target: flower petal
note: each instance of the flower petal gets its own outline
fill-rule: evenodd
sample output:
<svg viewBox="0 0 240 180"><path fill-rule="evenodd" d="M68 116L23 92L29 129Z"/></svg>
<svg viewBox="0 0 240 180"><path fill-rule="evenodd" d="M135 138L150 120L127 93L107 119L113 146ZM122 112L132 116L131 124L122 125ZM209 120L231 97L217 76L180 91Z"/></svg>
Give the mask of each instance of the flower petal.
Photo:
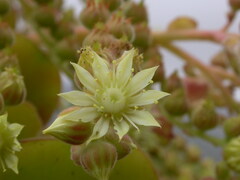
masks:
<svg viewBox="0 0 240 180"><path fill-rule="evenodd" d="M99 114L96 109L97 108L91 107L83 107L85 108L81 108L71 112L63 116L58 117L60 118L59 120L64 119L73 120L77 120L75 121L81 120L83 122L89 122L95 120L99 115Z"/></svg>
<svg viewBox="0 0 240 180"><path fill-rule="evenodd" d="M93 51L94 59L92 66L94 75L99 81L100 79L101 84L104 85L111 83L109 82L110 78L109 71L108 62L102 58L94 52Z"/></svg>
<svg viewBox="0 0 240 180"><path fill-rule="evenodd" d="M16 123L11 124L9 126L10 131L11 129L11 133L12 137L17 137L20 133L22 130L24 126Z"/></svg>
<svg viewBox="0 0 240 180"><path fill-rule="evenodd" d="M138 92L147 86L152 78L153 78L153 76L158 67L157 66L155 67L143 70L137 73L132 79L128 85L126 91L127 89L127 94L130 96L137 93Z"/></svg>
<svg viewBox="0 0 240 180"><path fill-rule="evenodd" d="M166 96L170 94L161 91L153 90L148 90L148 91L141 93L135 96L131 97L129 101L130 101L129 105L130 107L133 106L141 106L145 105L152 104L161 98L165 97Z"/></svg>
<svg viewBox="0 0 240 180"><path fill-rule="evenodd" d="M109 119L104 119L106 118L100 117L102 118L98 120L94 127L93 132L90 138L88 139L87 144L94 140L98 139L104 136L108 132L110 121Z"/></svg>
<svg viewBox="0 0 240 180"><path fill-rule="evenodd" d="M97 88L98 90L98 85L96 81L90 73L79 65L75 63L71 63L73 66L76 72L77 76L80 81L90 92L94 93Z"/></svg>
<svg viewBox="0 0 240 180"><path fill-rule="evenodd" d="M80 91L72 91L65 93L61 93L58 95L62 97L69 102L74 105L81 106L92 106L94 102L94 100L92 96L84 92Z"/></svg>
<svg viewBox="0 0 240 180"><path fill-rule="evenodd" d="M131 76L132 72L132 66L133 58L135 54L135 49L131 49L130 51L125 51L123 55L121 56L119 60L121 60L117 67L116 74L116 76L117 80L119 86L120 84L123 88L125 86Z"/></svg>
<svg viewBox="0 0 240 180"><path fill-rule="evenodd" d="M17 174L18 174L18 159L16 155L10 153L6 153L5 156L5 162L7 167L11 169Z"/></svg>
<svg viewBox="0 0 240 180"><path fill-rule="evenodd" d="M146 126L156 126L160 127L159 123L158 123L152 115L147 111L135 110L130 111L127 115L126 113L126 116L128 119L136 124Z"/></svg>
<svg viewBox="0 0 240 180"><path fill-rule="evenodd" d="M129 132L129 125L125 120L121 120L121 121L116 120L115 122L114 120L114 129L116 130L118 137L119 135L119 140L121 140L124 135L127 134L128 130Z"/></svg>

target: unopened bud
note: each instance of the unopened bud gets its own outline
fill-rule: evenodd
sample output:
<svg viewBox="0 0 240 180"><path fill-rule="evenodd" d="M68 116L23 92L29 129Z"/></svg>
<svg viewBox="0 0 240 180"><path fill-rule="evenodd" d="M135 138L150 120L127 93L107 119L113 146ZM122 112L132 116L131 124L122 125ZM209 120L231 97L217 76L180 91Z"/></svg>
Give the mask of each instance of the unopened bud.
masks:
<svg viewBox="0 0 240 180"><path fill-rule="evenodd" d="M203 101L197 104L193 110L191 114L191 120L196 127L202 130L206 130L214 128L218 123L218 116L215 111L215 106L213 102L209 100L203 100Z"/></svg>
<svg viewBox="0 0 240 180"><path fill-rule="evenodd" d="M67 61L69 65L70 58L71 59L76 59L77 57L77 51L73 48L72 47L71 45L70 47L70 43L66 41L62 41L56 44L58 45L55 46L55 50L58 56L61 61L65 62Z"/></svg>
<svg viewBox="0 0 240 180"><path fill-rule="evenodd" d="M191 18L186 16L182 16L184 17L179 17L175 19L169 24L168 29L169 31L180 30L189 30L196 29L197 27L197 22Z"/></svg>
<svg viewBox="0 0 240 180"><path fill-rule="evenodd" d="M179 76L178 77L178 72L176 71L174 71L168 78L165 86L167 87L164 87L164 90L170 93L171 93L177 89L181 87L182 83L181 85L181 80Z"/></svg>
<svg viewBox="0 0 240 180"><path fill-rule="evenodd" d="M100 22L106 22L106 21L110 15L110 13L105 4L101 3L96 3L98 2L89 0L87 3L87 6L81 11L80 18L81 21L87 28L92 29L95 25L96 24Z"/></svg>
<svg viewBox="0 0 240 180"><path fill-rule="evenodd" d="M128 20L124 17L120 15L116 14L117 15L114 15L107 21L106 26L107 30L117 38L122 38L126 37L128 41L132 42L134 40L135 36L135 32L133 27L129 20Z"/></svg>
<svg viewBox="0 0 240 180"><path fill-rule="evenodd" d="M229 60L227 55L225 51L222 51L218 53L212 58L211 63L211 64L225 69L228 68L230 64L229 65Z"/></svg>
<svg viewBox="0 0 240 180"><path fill-rule="evenodd" d="M0 75L0 82L1 86L0 90L4 99L6 105L16 105L21 103L25 100L26 96L26 89L23 78L19 73L17 69L18 68L14 68L8 67L10 68L6 68L5 71L1 72Z"/></svg>
<svg viewBox="0 0 240 180"><path fill-rule="evenodd" d="M3 114L5 110L5 106L4 99L1 93L0 94L0 115L2 115Z"/></svg>
<svg viewBox="0 0 240 180"><path fill-rule="evenodd" d="M78 26L74 28L74 34L78 43L81 45L83 42L83 41L88 34L90 32L83 26Z"/></svg>
<svg viewBox="0 0 240 180"><path fill-rule="evenodd" d="M11 46L14 40L14 35L12 31L8 26L4 24L0 24L0 50L8 46Z"/></svg>
<svg viewBox="0 0 240 180"><path fill-rule="evenodd" d="M106 6L110 9L108 10L113 11L116 10L119 6L120 8L120 6L122 2L122 0L102 0L102 2L106 4Z"/></svg>
<svg viewBox="0 0 240 180"><path fill-rule="evenodd" d="M224 159L227 164L231 169L237 171L235 172L240 172L240 155L239 150L240 152L240 137L237 137L233 139L224 147Z"/></svg>
<svg viewBox="0 0 240 180"><path fill-rule="evenodd" d="M152 41L151 34L150 30L146 23L139 23L141 24L137 24L134 26L135 30L135 40L133 41L133 45L140 48L145 49L146 49L150 46Z"/></svg>
<svg viewBox="0 0 240 180"><path fill-rule="evenodd" d="M233 117L225 120L224 123L224 128L225 134L229 137L235 137L240 135L240 116L236 116L238 117Z"/></svg>
<svg viewBox="0 0 240 180"><path fill-rule="evenodd" d="M34 16L34 19L37 24L41 27L48 28L55 28L56 26L56 21L55 12L54 14L53 9L45 8L47 7L41 7L43 8L36 9Z"/></svg>
<svg viewBox="0 0 240 180"><path fill-rule="evenodd" d="M186 147L186 141L180 136L175 136L173 140L172 141L173 146L177 149L182 150L184 150Z"/></svg>
<svg viewBox="0 0 240 180"><path fill-rule="evenodd" d="M81 165L86 172L92 176L98 179L104 180L108 180L109 176L117 161L117 151L115 147L111 144L107 142L100 140L89 143L88 145L84 144L80 146L73 146L71 150L72 158L72 159L77 165Z"/></svg>
<svg viewBox="0 0 240 180"><path fill-rule="evenodd" d="M191 162L197 162L200 158L200 152L199 148L195 147L197 146L190 145L189 146L188 145L186 149L188 157Z"/></svg>
<svg viewBox="0 0 240 180"><path fill-rule="evenodd" d="M80 119L78 120L72 120L70 115L74 116L74 112L75 113L81 109L78 107L72 107L65 110L61 113L59 115L56 120L52 123L53 124L42 132L45 134L49 134L66 143L76 145L84 143L89 138L92 133L92 124L90 123L82 123Z"/></svg>
<svg viewBox="0 0 240 180"><path fill-rule="evenodd" d="M186 113L188 109L187 107L187 103L186 102L184 93L182 89L177 89L179 90L174 91L171 95L165 98L164 106L165 108L170 114L175 115L182 115Z"/></svg>
<svg viewBox="0 0 240 180"><path fill-rule="evenodd" d="M230 178L230 172L228 167L225 162L219 162L218 164L217 162L216 169L215 168L216 175L218 180L229 180Z"/></svg>
<svg viewBox="0 0 240 180"><path fill-rule="evenodd" d="M124 9L126 9L125 14L127 18L130 18L131 22L134 24L145 22L146 24L148 21L148 16L146 8L143 2L138 3L134 2L130 2L130 3L125 5L129 6Z"/></svg>
<svg viewBox="0 0 240 180"><path fill-rule="evenodd" d="M0 16L4 15L9 11L10 7L9 1L7 0L0 0Z"/></svg>
<svg viewBox="0 0 240 180"><path fill-rule="evenodd" d="M131 136L126 135L122 137L121 141L119 141L119 137L114 133L113 132L109 132L106 137L106 140L110 143L114 145L117 151L118 155L118 160L123 158L129 154L133 148L136 148L136 145L135 145L130 137Z"/></svg>

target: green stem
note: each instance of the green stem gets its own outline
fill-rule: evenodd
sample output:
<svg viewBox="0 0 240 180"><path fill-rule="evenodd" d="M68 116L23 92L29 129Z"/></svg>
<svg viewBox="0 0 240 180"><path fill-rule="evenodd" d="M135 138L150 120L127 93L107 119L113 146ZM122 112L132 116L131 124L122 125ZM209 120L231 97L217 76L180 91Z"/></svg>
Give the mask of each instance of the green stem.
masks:
<svg viewBox="0 0 240 180"><path fill-rule="evenodd" d="M173 45L169 44L164 44L163 47L164 47L168 50L182 59L196 67L204 73L211 81L221 92L223 96L222 96L225 100L231 107L233 109L237 112L240 112L240 110L239 106L233 99L230 93L221 83L217 77L213 72L212 69L205 65L201 63L201 61L187 53L181 49Z"/></svg>

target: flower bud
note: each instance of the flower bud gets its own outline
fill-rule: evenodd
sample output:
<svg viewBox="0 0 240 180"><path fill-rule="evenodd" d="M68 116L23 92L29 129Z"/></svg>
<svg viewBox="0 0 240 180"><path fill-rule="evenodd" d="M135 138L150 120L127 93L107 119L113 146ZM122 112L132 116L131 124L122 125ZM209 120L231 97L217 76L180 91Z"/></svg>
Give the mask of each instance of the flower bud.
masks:
<svg viewBox="0 0 240 180"><path fill-rule="evenodd" d="M239 173L240 171L240 152L239 154L240 148L240 137L237 137L233 139L224 147L224 159L228 166L233 170Z"/></svg>
<svg viewBox="0 0 240 180"><path fill-rule="evenodd" d="M52 123L53 124L42 132L45 134L49 134L66 143L76 145L84 143L90 136L92 133L92 124L90 123L84 123L80 121L82 120L71 120L70 115L70 114L74 115L75 112L79 110L79 107L73 107L69 108L60 113L56 120Z"/></svg>
<svg viewBox="0 0 240 180"><path fill-rule="evenodd" d="M68 37L69 36L73 34L73 30L70 23L69 23L62 22L58 23L56 27L51 29L52 30L51 33L54 38L58 40L61 40Z"/></svg>
<svg viewBox="0 0 240 180"><path fill-rule="evenodd" d="M80 18L81 21L87 28L92 29L95 25L96 24L100 22L106 22L106 21L110 15L110 13L106 6L102 3L98 3L94 1L89 0L87 3L87 6L81 11Z"/></svg>
<svg viewBox="0 0 240 180"><path fill-rule="evenodd" d="M198 128L202 130L206 130L214 128L218 123L218 116L215 111L215 106L213 102L209 100L204 100L199 103L198 103L191 113L191 120L194 125Z"/></svg>
<svg viewBox="0 0 240 180"><path fill-rule="evenodd" d="M8 26L4 24L0 24L0 50L8 46L11 46L14 40L14 35L12 31Z"/></svg>
<svg viewBox="0 0 240 180"><path fill-rule="evenodd" d="M67 61L69 65L69 61L72 59L77 59L77 52L71 45L70 47L70 43L66 41L63 40L63 41L57 43L56 48L55 46L55 50L58 56L62 62L66 62Z"/></svg>
<svg viewBox="0 0 240 180"><path fill-rule="evenodd" d="M182 16L184 17L179 17L175 19L169 24L168 29L169 31L180 30L189 30L196 29L197 27L197 22L191 18L186 16Z"/></svg>
<svg viewBox="0 0 240 180"><path fill-rule="evenodd" d="M135 40L133 41L133 45L142 49L146 49L150 46L152 41L151 34L150 30L146 23L140 23L142 24L137 24L134 26L135 30Z"/></svg>
<svg viewBox="0 0 240 180"><path fill-rule="evenodd" d="M3 114L5 110L5 106L4 99L1 93L0 94L0 115L2 115Z"/></svg>
<svg viewBox="0 0 240 180"><path fill-rule="evenodd" d="M229 0L229 3L233 10L236 11L240 9L240 0Z"/></svg>
<svg viewBox="0 0 240 180"><path fill-rule="evenodd" d="M110 34L113 34L116 38L120 39L121 38L126 37L128 41L132 42L134 40L135 36L135 32L133 27L129 20L125 19L123 16L116 14L117 15L113 15L108 21L107 20L106 27Z"/></svg>
<svg viewBox="0 0 240 180"><path fill-rule="evenodd" d="M25 102L26 94L26 89L23 78L19 73L17 69L18 68L14 68L8 67L10 68L6 68L1 74L0 72L0 84L4 86L1 86L1 92L4 99L6 105L16 105L22 103L24 100Z"/></svg>
<svg viewBox="0 0 240 180"><path fill-rule="evenodd" d="M110 11L114 11L115 10L119 7L120 7L120 6L122 2L122 0L102 0L103 3L106 4L106 5Z"/></svg>
<svg viewBox="0 0 240 180"><path fill-rule="evenodd" d="M10 9L10 5L8 0L0 0L0 16L5 15Z"/></svg>
<svg viewBox="0 0 240 180"><path fill-rule="evenodd" d="M92 176L98 179L107 180L109 176L117 161L117 152L115 147L111 144L107 142L100 140L89 143L88 145L84 144L80 146L73 146L71 150L71 154L72 154L71 158L77 165L81 165L86 172Z"/></svg>
<svg viewBox="0 0 240 180"><path fill-rule="evenodd" d="M74 34L78 43L81 45L83 42L83 41L88 34L90 32L83 26L78 26L74 28Z"/></svg>
<svg viewBox="0 0 240 180"><path fill-rule="evenodd" d="M227 56L225 51L222 51L218 53L212 58L211 63L211 64L225 69L229 67L229 60Z"/></svg>
<svg viewBox="0 0 240 180"><path fill-rule="evenodd" d="M173 129L173 125L165 118L167 117L161 116L157 117L156 119L162 127L161 128L159 127L153 127L153 132L159 136L160 137L166 138L168 140L172 139L173 137L174 139Z"/></svg>
<svg viewBox="0 0 240 180"><path fill-rule="evenodd" d="M55 14L52 9L46 8L47 7L43 7L41 8L40 8L35 11L34 18L35 22L41 27L47 28L51 28L51 29L56 27L56 21Z"/></svg>
<svg viewBox="0 0 240 180"><path fill-rule="evenodd" d="M113 145L114 145L117 151L118 155L118 160L123 158L129 154L133 148L136 148L136 145L135 145L130 137L131 136L126 135L122 137L121 141L119 141L119 137L113 132L109 132L106 137L106 140Z"/></svg>
<svg viewBox="0 0 240 180"><path fill-rule="evenodd" d="M174 147L177 149L181 150L185 149L186 145L186 141L181 137L179 136L175 136L172 142Z"/></svg>
<svg viewBox="0 0 240 180"><path fill-rule="evenodd" d="M196 146L190 145L189 147L188 145L186 149L188 157L191 162L197 162L200 158L200 151Z"/></svg>
<svg viewBox="0 0 240 180"><path fill-rule="evenodd" d="M132 2L130 2L130 3L126 5L129 6L123 9L126 9L125 14L127 18L130 18L131 22L134 24L146 22L145 23L149 22L148 21L148 16L147 12L146 7L145 7L143 2L138 3Z"/></svg>
<svg viewBox="0 0 240 180"><path fill-rule="evenodd" d="M235 137L240 135L240 116L236 116L238 117L233 117L225 120L224 125L224 129L226 136L232 138L230 137Z"/></svg>
<svg viewBox="0 0 240 180"><path fill-rule="evenodd" d="M184 93L182 89L177 89L179 90L174 91L171 95L165 98L164 106L165 108L170 114L175 115L182 115L186 113L188 109L187 110L187 106Z"/></svg>
<svg viewBox="0 0 240 180"><path fill-rule="evenodd" d="M181 80L178 75L178 73L179 72L175 71L168 77L166 84L164 88L164 90L171 93L177 89L181 87L182 83L181 85Z"/></svg>
<svg viewBox="0 0 240 180"><path fill-rule="evenodd" d="M221 162L217 163L215 171L216 172L216 176L218 180L226 180L230 179L230 173L229 169L226 164L225 162Z"/></svg>

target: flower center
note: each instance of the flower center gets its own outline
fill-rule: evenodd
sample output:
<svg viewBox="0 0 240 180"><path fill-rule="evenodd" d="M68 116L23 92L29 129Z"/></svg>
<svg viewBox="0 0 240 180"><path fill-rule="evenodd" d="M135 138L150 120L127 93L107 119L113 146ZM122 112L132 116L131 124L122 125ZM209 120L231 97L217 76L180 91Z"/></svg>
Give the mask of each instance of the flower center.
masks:
<svg viewBox="0 0 240 180"><path fill-rule="evenodd" d="M125 97L123 93L120 89L116 88L108 88L102 95L101 101L104 108L104 111L110 113L117 113L121 112L124 108L126 103L126 101Z"/></svg>

